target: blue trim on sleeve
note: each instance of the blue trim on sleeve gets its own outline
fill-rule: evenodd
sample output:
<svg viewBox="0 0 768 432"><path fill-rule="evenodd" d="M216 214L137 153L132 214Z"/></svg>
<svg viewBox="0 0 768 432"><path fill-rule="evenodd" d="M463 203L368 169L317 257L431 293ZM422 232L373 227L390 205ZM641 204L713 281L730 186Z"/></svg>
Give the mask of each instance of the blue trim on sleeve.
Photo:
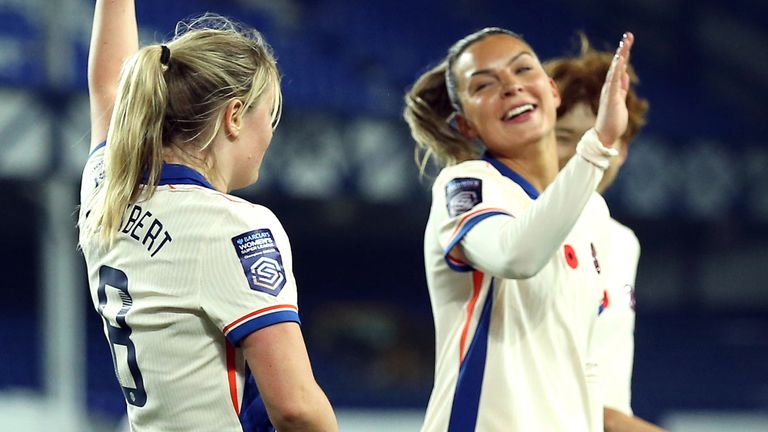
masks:
<svg viewBox="0 0 768 432"><path fill-rule="evenodd" d="M448 432L459 432L474 431L476 426L487 355L488 338L494 290L493 285L494 280L491 279L489 290L475 334L460 368L449 420Z"/></svg>
<svg viewBox="0 0 768 432"><path fill-rule="evenodd" d="M461 265L452 263L448 258L448 254L446 254L445 257L446 262L449 268L457 272L469 272L474 270L474 268L467 264L465 264Z"/></svg>
<svg viewBox="0 0 768 432"><path fill-rule="evenodd" d="M290 310L284 310L260 316L260 317L249 320L229 332L226 337L232 344L238 347L244 338L250 334L265 327L279 323L286 322L294 322L301 324L299 316L297 312Z"/></svg>
<svg viewBox="0 0 768 432"><path fill-rule="evenodd" d="M510 179L519 185L531 199L537 199L540 194L528 181L498 160L493 157L487 151L483 154L482 159L494 166L501 174Z"/></svg>
<svg viewBox="0 0 768 432"><path fill-rule="evenodd" d="M88 157L89 158L101 148L106 146L106 141L104 141L96 146L89 154Z"/></svg>
<svg viewBox="0 0 768 432"><path fill-rule="evenodd" d="M449 267L454 271L463 272L473 271L473 267L467 265L461 266L451 263L448 257L449 253L470 230L481 221L489 217L497 215L512 216L508 214L500 211L490 211L485 213L481 213L468 219L464 224L464 225L447 246L444 252L444 258Z"/></svg>

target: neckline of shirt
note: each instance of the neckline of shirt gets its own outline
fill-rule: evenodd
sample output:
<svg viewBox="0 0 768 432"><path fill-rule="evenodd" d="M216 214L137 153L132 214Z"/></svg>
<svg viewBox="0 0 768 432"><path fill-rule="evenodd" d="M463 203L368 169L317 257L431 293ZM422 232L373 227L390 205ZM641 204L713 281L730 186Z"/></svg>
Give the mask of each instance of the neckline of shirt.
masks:
<svg viewBox="0 0 768 432"><path fill-rule="evenodd" d="M489 163L495 168L504 176L510 179L521 187L531 199L537 199L540 194L531 184L520 175L491 155L486 151L482 156L482 160L483 160Z"/></svg>

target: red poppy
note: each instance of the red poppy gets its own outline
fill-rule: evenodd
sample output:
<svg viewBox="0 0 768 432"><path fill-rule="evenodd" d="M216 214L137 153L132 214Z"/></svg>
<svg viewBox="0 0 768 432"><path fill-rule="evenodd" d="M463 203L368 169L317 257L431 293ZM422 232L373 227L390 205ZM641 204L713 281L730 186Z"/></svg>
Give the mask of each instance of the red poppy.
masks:
<svg viewBox="0 0 768 432"><path fill-rule="evenodd" d="M574 250L572 246L565 244L564 247L564 252L567 264L572 268L575 269L578 267L578 259Z"/></svg>

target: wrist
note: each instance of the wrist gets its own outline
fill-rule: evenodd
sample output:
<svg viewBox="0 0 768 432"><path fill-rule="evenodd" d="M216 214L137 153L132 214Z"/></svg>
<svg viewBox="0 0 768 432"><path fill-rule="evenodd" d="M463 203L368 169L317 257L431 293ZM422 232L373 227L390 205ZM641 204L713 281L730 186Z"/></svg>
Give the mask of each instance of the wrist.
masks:
<svg viewBox="0 0 768 432"><path fill-rule="evenodd" d="M586 132L577 145L577 153L587 161L595 165L603 170L607 169L610 164L610 159L613 157L618 155L618 150L611 147L605 146L599 136L598 132L593 128Z"/></svg>

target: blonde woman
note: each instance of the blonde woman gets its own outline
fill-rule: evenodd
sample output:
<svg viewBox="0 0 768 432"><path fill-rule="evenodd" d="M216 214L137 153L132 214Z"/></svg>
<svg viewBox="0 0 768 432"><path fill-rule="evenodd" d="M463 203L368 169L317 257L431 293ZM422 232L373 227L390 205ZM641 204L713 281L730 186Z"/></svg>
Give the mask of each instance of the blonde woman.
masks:
<svg viewBox="0 0 768 432"><path fill-rule="evenodd" d="M112 354L117 377L125 397L131 431L334 431L338 429L332 407L314 379L299 324L296 289L289 239L272 211L229 195L229 191L253 184L279 118L281 105L280 77L271 50L257 31L240 27L223 17L209 16L178 25L173 41L139 48L133 0L97 0L88 70L92 128L91 152L83 174L80 216L80 242L86 261L93 304L104 321L104 329Z"/></svg>
<svg viewBox="0 0 768 432"><path fill-rule="evenodd" d="M443 168L434 181L431 211L424 238L425 266L436 331L435 380L422 431L602 431L602 408L590 341L602 293L599 280L599 259L593 247L609 218L605 203L594 191L616 150L610 148L627 127L627 110L625 102L628 80L626 65L634 37L629 32L623 37L605 81L596 125L580 140L575 158L559 173L554 122L560 97L555 83L547 76L532 47L512 31L490 27L467 36L452 46L443 62L420 77L406 96L405 115L418 149L435 158Z"/></svg>

